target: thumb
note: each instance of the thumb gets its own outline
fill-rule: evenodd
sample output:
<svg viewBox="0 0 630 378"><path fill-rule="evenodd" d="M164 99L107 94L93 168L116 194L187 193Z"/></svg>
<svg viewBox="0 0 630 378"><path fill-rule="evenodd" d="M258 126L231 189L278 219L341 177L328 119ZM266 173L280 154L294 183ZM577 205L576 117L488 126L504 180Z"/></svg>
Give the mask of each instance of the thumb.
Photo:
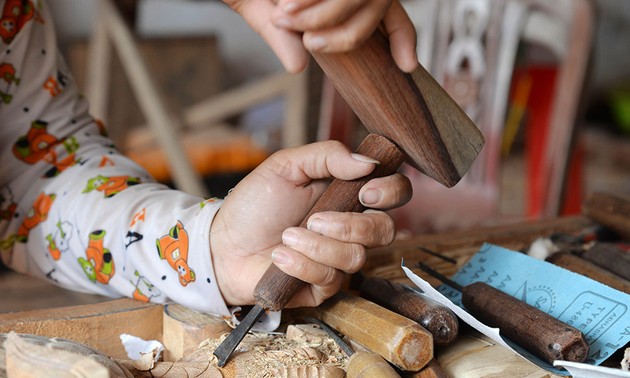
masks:
<svg viewBox="0 0 630 378"><path fill-rule="evenodd" d="M333 177L345 180L351 180L366 176L373 171L378 161L362 155L352 153L339 141L325 141L279 151L272 155L269 167L276 171L276 175L281 176L286 180L296 185L302 185L309 182L313 179L321 179Z"/></svg>

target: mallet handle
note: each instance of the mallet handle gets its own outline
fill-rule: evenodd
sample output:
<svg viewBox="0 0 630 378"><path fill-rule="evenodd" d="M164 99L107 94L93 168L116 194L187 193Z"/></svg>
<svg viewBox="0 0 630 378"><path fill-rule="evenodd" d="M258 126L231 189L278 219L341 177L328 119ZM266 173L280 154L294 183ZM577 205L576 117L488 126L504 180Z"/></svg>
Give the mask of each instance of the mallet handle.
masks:
<svg viewBox="0 0 630 378"><path fill-rule="evenodd" d="M371 174L362 178L350 181L335 179L306 216L299 227L306 227L307 220L312 214L324 211L359 212L365 210L358 197L359 189L373 178L386 176L395 173L403 162L404 156L398 147L386 138L378 135L370 134L364 140L355 152L375 159L380 162ZM254 289L254 296L258 304L266 309L276 311L281 310L304 284L304 282L283 272L272 263Z"/></svg>

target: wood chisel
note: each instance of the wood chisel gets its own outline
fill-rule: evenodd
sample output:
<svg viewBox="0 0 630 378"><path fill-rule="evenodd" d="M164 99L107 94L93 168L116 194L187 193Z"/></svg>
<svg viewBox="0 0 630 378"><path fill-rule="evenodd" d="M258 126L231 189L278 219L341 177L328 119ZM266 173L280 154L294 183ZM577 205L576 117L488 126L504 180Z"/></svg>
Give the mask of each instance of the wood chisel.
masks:
<svg viewBox="0 0 630 378"><path fill-rule="evenodd" d="M449 309L422 293L415 291L411 288L385 279L380 277L365 277L362 282L360 287L361 295L370 300L380 305L417 322L431 333L436 346L444 346L449 344L457 338L459 327L458 317Z"/></svg>
<svg viewBox="0 0 630 378"><path fill-rule="evenodd" d="M444 276L422 263L417 266L424 271L434 276L453 288L461 292L463 305L470 314L488 326L499 328L501 333L514 342L545 361L551 363L556 360L560 360L576 362L584 362L588 356L589 346L581 332L546 313L483 282L477 282L464 286L460 285Z"/></svg>

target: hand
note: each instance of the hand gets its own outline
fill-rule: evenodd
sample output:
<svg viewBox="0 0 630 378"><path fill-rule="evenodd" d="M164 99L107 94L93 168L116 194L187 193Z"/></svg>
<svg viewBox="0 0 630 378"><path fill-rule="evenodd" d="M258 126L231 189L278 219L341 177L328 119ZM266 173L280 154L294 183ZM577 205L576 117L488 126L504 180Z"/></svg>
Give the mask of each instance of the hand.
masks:
<svg viewBox="0 0 630 378"><path fill-rule="evenodd" d="M343 281L344 273L356 273L366 260L366 248L388 245L395 237L394 222L384 211L368 210L362 213L325 212L313 214L308 221L308 229L296 227L325 190L330 177L348 180L362 177L370 173L375 167L373 160L349 152L340 142L328 141L280 151L270 157L239 183L227 197L212 223L210 240L214 267L219 287L228 305L254 304L253 289L272 261L283 271L309 284L300 290L289 304L290 307L315 306L338 291ZM359 197L367 208L388 209L402 205L411 199L410 181L399 173L391 176L371 180L360 190Z"/></svg>
<svg viewBox="0 0 630 378"><path fill-rule="evenodd" d="M416 34L415 29L406 12L398 0L223 0L235 10L258 32L274 51L287 71L294 73L303 71L308 61L308 51L331 53L348 51L357 47L374 32L381 22L389 38L392 56L400 69L409 73L418 66L416 51Z"/></svg>

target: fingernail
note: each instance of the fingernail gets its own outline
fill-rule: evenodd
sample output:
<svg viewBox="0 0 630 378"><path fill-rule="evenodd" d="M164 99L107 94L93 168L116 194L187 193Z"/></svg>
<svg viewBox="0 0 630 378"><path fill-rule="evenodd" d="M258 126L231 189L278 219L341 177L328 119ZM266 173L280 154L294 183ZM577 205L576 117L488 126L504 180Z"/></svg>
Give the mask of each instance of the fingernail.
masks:
<svg viewBox="0 0 630 378"><path fill-rule="evenodd" d="M316 219L309 220L308 224L307 225L307 229L312 230L310 231L316 232L322 234L325 232L326 228L326 222L320 219L314 218Z"/></svg>
<svg viewBox="0 0 630 378"><path fill-rule="evenodd" d="M288 231L283 232L282 236L282 240L283 244L289 247L291 247L297 245L297 235L295 232L286 230Z"/></svg>
<svg viewBox="0 0 630 378"><path fill-rule="evenodd" d="M314 51L318 51L324 49L327 45L327 40L323 37L313 37L304 42L308 50Z"/></svg>
<svg viewBox="0 0 630 378"><path fill-rule="evenodd" d="M374 189L368 189L362 194L361 198L361 202L365 205L369 205L377 203L381 200L382 196L382 194L380 190Z"/></svg>
<svg viewBox="0 0 630 378"><path fill-rule="evenodd" d="M358 161L369 163L378 164L380 164L380 162L374 159L367 156L355 153L352 153L351 156L354 159Z"/></svg>
<svg viewBox="0 0 630 378"><path fill-rule="evenodd" d="M297 8L297 3L293 2L289 2L283 8L286 13L290 13L294 12Z"/></svg>
<svg viewBox="0 0 630 378"><path fill-rule="evenodd" d="M289 255L283 251L278 250L274 250L272 253L271 257L273 262L279 265L286 265L290 263L291 259Z"/></svg>
<svg viewBox="0 0 630 378"><path fill-rule="evenodd" d="M274 23L276 27L285 28L289 28L291 27L291 23L289 19L285 18L279 18L274 20Z"/></svg>

